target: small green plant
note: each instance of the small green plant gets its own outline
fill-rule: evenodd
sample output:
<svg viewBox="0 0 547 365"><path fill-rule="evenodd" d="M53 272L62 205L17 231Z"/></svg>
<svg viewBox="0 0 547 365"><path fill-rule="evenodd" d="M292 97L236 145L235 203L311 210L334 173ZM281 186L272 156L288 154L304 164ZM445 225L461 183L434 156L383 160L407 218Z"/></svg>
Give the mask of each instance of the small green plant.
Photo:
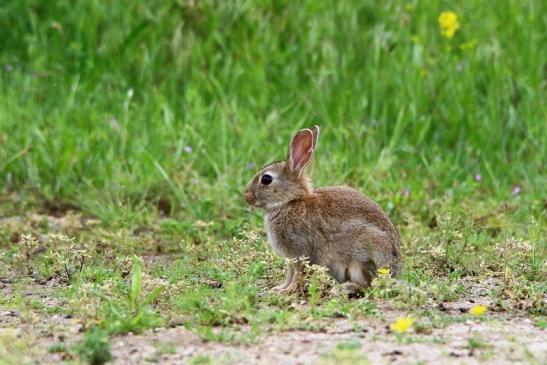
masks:
<svg viewBox="0 0 547 365"><path fill-rule="evenodd" d="M540 329L543 330L547 329L547 321L546 317L540 317L535 320L535 326Z"/></svg>
<svg viewBox="0 0 547 365"><path fill-rule="evenodd" d="M390 299L393 303L397 303L400 305L406 305L410 304L415 305L421 305L427 301L427 293L423 290L412 285L400 279L393 278L389 275L380 275L372 281L371 288L367 293L369 297L380 299Z"/></svg>
<svg viewBox="0 0 547 365"><path fill-rule="evenodd" d="M75 238L60 234L50 236L53 246L45 256L44 260L50 275L58 275L64 278L66 281L71 282L75 275L81 273L84 267L85 261L89 256L86 248L77 243Z"/></svg>
<svg viewBox="0 0 547 365"><path fill-rule="evenodd" d="M19 252L15 255L15 259L20 263L24 264L29 275L33 273L34 269L33 257L38 250L40 243L34 235L30 234L23 234L21 237L21 242Z"/></svg>
<svg viewBox="0 0 547 365"><path fill-rule="evenodd" d="M477 335L474 336L468 339L468 347L470 350L481 349L486 349L491 347L491 345L489 344L483 339Z"/></svg>
<svg viewBox="0 0 547 365"><path fill-rule="evenodd" d="M336 350L348 351L357 350L361 348L361 344L357 341L349 341L347 342L341 342L336 345Z"/></svg>
<svg viewBox="0 0 547 365"><path fill-rule="evenodd" d="M176 353L176 349L177 347L176 343L172 342L163 342L161 341L154 344L154 345L158 353L163 354L172 354Z"/></svg>
<svg viewBox="0 0 547 365"><path fill-rule="evenodd" d="M303 273L301 277L303 287L307 287L307 294L309 298L309 302L312 307L316 306L327 300L328 298L333 296L333 291L336 285L326 268L318 265L311 265L305 261L303 263Z"/></svg>
<svg viewBox="0 0 547 365"><path fill-rule="evenodd" d="M323 365L365 365L369 364L368 359L360 352L361 344L355 340L350 342L342 342L337 344L334 349L323 355L321 360L319 363Z"/></svg>
<svg viewBox="0 0 547 365"><path fill-rule="evenodd" d="M67 350L66 345L62 343L57 343L48 347L48 352L51 353L57 353L66 352Z"/></svg>
<svg viewBox="0 0 547 365"><path fill-rule="evenodd" d="M99 365L104 364L111 360L112 360L111 348L107 333L98 327L94 327L86 332L84 339L75 345L74 350L79 357L90 365Z"/></svg>
<svg viewBox="0 0 547 365"><path fill-rule="evenodd" d="M104 321L104 325L108 332L114 334L129 333L127 332L140 333L145 329L155 327L160 325L164 322L161 317L151 306L163 289L160 285L152 289L145 295L143 295L143 275L141 263L135 259L131 271L127 295L119 300L111 300L105 297L107 315Z"/></svg>
<svg viewBox="0 0 547 365"><path fill-rule="evenodd" d="M191 359L190 362L191 365L204 365L211 364L211 359L208 355L198 354Z"/></svg>

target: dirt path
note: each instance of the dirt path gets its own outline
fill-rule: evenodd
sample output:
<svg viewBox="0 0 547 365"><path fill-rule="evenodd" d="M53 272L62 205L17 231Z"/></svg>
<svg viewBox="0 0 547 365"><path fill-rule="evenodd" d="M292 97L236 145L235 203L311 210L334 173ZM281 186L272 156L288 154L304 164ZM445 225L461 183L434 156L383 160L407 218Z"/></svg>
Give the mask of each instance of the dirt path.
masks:
<svg viewBox="0 0 547 365"><path fill-rule="evenodd" d="M426 335L414 335L398 340L387 335L387 329L379 323L369 322L350 323L346 320L339 320L327 331L318 333L299 331L293 331L265 336L258 344L250 346L232 346L216 343L204 343L194 334L183 328L168 329L140 336L126 336L117 338L114 342L113 351L116 357L115 364L136 364L156 361L162 364L184 364L194 359L207 357L213 363L236 364L285 364L354 363L367 360L372 364L394 363L399 364L415 363L436 364L454 363L483 364L545 363L547 359L547 336L545 332L534 327L531 321L523 318L493 320L488 323L470 321L453 325ZM174 353L161 353L162 344L172 344ZM362 330L358 332L353 331L356 323Z"/></svg>
<svg viewBox="0 0 547 365"><path fill-rule="evenodd" d="M358 321L339 319L327 321L320 332L295 330L286 332L264 334L257 342L250 345L232 345L224 343L202 341L194 332L182 327L150 330L140 335L127 335L114 337L111 342L114 359L111 363L120 365L157 363L171 365L206 363L213 364L367 364L547 364L547 332L536 327L531 319L515 316L492 315L488 319L458 321L458 308L448 310L456 322L441 329L430 329L423 333L408 333L399 337L389 333L388 324L403 313L391 311L382 316ZM60 314L46 315L29 310L23 312L1 309L0 314L0 354L18 343L23 342L27 347L21 347L20 360L36 364L55 364L72 358L63 353L51 353L47 350L55 343L65 343L69 346L82 338L81 327L77 320ZM44 302L46 306L60 303L50 303L45 292L38 292L39 286L29 285L25 293ZM3 283L2 291L5 295L11 289L9 284Z"/></svg>

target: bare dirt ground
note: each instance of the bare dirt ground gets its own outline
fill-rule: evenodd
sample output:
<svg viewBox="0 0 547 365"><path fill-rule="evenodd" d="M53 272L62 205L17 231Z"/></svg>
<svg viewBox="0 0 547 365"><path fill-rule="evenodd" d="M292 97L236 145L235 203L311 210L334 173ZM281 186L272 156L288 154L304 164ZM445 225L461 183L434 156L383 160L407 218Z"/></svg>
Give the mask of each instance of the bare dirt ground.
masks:
<svg viewBox="0 0 547 365"><path fill-rule="evenodd" d="M363 320L334 319L325 322L322 330L315 332L296 330L278 333L264 333L256 343L248 345L235 345L203 341L193 332L183 327L150 330L140 335L127 335L114 337L112 341L113 364L145 364L156 363L172 365L200 363L227 364L356 364L364 363L387 364L547 364L547 332L536 327L531 319L517 315L504 315L492 314L488 319L457 322L440 329L430 329L425 333L409 333L400 337L389 335L388 324L404 313L386 309L382 316ZM82 326L77 319L61 314L46 315L30 310L18 311L1 309L0 315L0 356L3 346L21 347L21 363L55 364L72 358L65 353L51 353L47 350L54 344L65 343L69 346L82 338ZM61 304L48 297L48 284L28 283L22 293L48 306ZM445 310L456 318L470 306L471 302L447 304ZM2 296L14 290L9 282L3 281L0 285Z"/></svg>
<svg viewBox="0 0 547 365"><path fill-rule="evenodd" d="M473 364L484 363L501 364L524 363L546 363L547 341L545 333L535 328L528 322L520 318L498 320L491 323L460 323L424 336L419 336L414 339L415 343L401 343L385 340L387 330L381 324L372 322L357 322L363 331L356 333L353 329L355 324L344 320L334 322L331 329L319 333L296 331L267 335L256 345L241 347L230 346L214 343L204 343L189 331L181 328L169 329L141 336L126 336L115 340L114 349L117 364L134 364L143 363L155 359L163 364L180 364L199 355L208 355L215 363L238 364L309 364L339 362L346 360L365 358L372 364L392 363L401 364L422 362L428 364L457 363ZM175 354L159 354L157 348L152 344L163 343L176 344ZM477 349L470 348L469 340L478 336L485 342L485 348ZM337 345L349 342L356 350L349 354L336 351Z"/></svg>

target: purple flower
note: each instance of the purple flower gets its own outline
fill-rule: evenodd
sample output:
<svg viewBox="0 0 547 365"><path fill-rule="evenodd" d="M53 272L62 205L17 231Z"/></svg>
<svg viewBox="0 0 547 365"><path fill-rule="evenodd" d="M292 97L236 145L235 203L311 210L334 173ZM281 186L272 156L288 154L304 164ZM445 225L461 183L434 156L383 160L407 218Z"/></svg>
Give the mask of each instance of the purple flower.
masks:
<svg viewBox="0 0 547 365"><path fill-rule="evenodd" d="M256 167L254 163L255 162L250 162L246 165L246 169L254 169Z"/></svg>
<svg viewBox="0 0 547 365"><path fill-rule="evenodd" d="M521 187L519 185L515 185L512 190L512 195L516 196L520 194L521 192Z"/></svg>
<svg viewBox="0 0 547 365"><path fill-rule="evenodd" d="M403 197L409 197L411 192L410 188L405 188L402 192Z"/></svg>
<svg viewBox="0 0 547 365"><path fill-rule="evenodd" d="M474 179L476 182L480 182L482 179L482 178L481 174L477 173L476 175L475 173Z"/></svg>
<svg viewBox="0 0 547 365"><path fill-rule="evenodd" d="M192 153L193 151L192 147L190 146L186 146L183 148L184 152L188 153Z"/></svg>

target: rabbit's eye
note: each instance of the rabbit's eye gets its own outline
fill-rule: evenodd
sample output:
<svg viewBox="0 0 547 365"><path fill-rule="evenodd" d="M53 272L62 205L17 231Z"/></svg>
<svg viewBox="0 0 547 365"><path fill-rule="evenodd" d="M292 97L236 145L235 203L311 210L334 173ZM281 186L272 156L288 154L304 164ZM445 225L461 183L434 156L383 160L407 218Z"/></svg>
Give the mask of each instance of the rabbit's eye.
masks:
<svg viewBox="0 0 547 365"><path fill-rule="evenodd" d="M273 177L270 175L267 174L263 175L261 179L261 183L264 185L268 185L272 183L273 181Z"/></svg>

